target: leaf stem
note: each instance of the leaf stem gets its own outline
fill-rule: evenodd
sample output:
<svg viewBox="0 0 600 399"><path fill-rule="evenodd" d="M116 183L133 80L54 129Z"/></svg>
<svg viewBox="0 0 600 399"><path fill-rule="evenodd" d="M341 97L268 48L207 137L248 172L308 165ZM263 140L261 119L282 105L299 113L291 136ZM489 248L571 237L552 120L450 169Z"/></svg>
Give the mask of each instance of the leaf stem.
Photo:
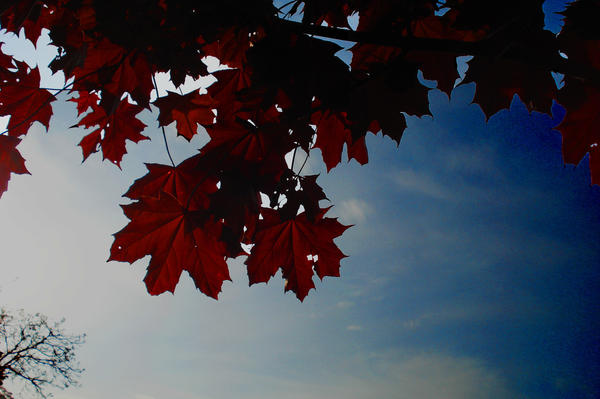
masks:
<svg viewBox="0 0 600 399"><path fill-rule="evenodd" d="M290 168L292 171L293 172L295 160L296 154L298 147L295 147L294 150L291 163Z"/></svg>
<svg viewBox="0 0 600 399"><path fill-rule="evenodd" d="M173 167L175 167L175 164L173 159L171 155L167 140L164 126L161 126L163 139L168 157ZM159 95L157 83L154 74L152 74L152 78L154 86L156 92L157 100L159 97Z"/></svg>
<svg viewBox="0 0 600 399"><path fill-rule="evenodd" d="M301 173L303 169L306 164L309 157L309 153L307 151L305 159L302 164L299 170L296 174L296 175L300 176L300 172Z"/></svg>

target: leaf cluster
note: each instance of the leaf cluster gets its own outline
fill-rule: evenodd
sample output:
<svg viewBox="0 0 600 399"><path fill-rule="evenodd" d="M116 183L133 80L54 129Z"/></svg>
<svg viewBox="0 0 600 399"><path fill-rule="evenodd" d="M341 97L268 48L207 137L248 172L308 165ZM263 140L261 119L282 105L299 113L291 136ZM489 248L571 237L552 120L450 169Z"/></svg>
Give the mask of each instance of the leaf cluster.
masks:
<svg viewBox="0 0 600 399"><path fill-rule="evenodd" d="M126 152L125 143L149 139L142 134L145 126L136 115L151 105L159 109L158 122L164 128L174 122L179 135L190 141L202 125L211 139L195 156L173 165L148 164L148 174L134 182L125 196L134 201L122 208L131 222L115 235L110 260L133 262L149 254L151 258L145 282L151 295L174 290L184 269L202 292L216 299L229 275L226 259L245 255L250 284L267 281L281 269L288 290L293 290L301 301L314 286L313 277L338 276L342 254L333 241L347 228L328 216L321 202L327 198L314 177L302 173L307 158L318 148L328 171L340 164L345 146L348 159L368 163L365 135L382 133L399 143L406 125L406 115L429 115L428 90L418 79L419 71L449 95L458 79L456 58L472 55L463 83L476 82L475 100L488 117L508 106L516 93L531 111L548 112L556 99L568 110L560 127L565 162L577 163L589 152L593 183L600 183L600 129L597 109L600 104L600 37L594 17L600 10L599 0L577 0L564 11L565 25L559 36L544 30L543 0L507 0L493 5L476 0L406 0L389 2L376 0L294 0L278 6L267 0L247 2L231 0L208 1L140 0L121 2L113 0L24 0L0 3L2 28L17 34L22 28L33 44L46 28L59 55L48 65L55 72L63 72L69 84L59 90L72 92L81 118L74 126L92 129L80 141L84 159L97 152L118 166ZM39 88L39 72L0 53L0 115L11 115L6 134L0 136L0 193L4 192L11 173L28 173L16 146L34 121L48 126L56 93ZM158 90L154 76L159 72L168 73L174 86L181 88L186 78L209 76L207 59L216 58L223 67L209 74L217 80L205 90L175 93L151 101L151 93ZM342 48L334 40L352 41L350 64L336 56ZM564 73L564 85L558 89L551 72ZM348 21L358 19L355 28Z"/></svg>

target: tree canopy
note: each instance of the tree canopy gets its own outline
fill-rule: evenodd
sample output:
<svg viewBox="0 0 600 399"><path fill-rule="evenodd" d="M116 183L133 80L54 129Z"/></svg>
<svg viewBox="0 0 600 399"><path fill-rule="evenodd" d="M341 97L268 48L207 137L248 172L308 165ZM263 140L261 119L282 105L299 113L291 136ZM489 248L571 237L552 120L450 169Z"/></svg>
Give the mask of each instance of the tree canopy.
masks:
<svg viewBox="0 0 600 399"><path fill-rule="evenodd" d="M589 153L592 184L600 184L600 120L597 113L600 102L600 32L594 19L600 10L600 0L575 0L564 12L564 26L558 36L544 29L543 0L511 0L490 4L476 0L343 0L278 2L139 0L125 2L85 0L24 0L0 2L0 24L7 32L19 33L23 28L27 38L35 43L45 28L59 53L48 67L64 74L66 83L62 88L40 88L39 70L0 52L0 115L10 116L6 131L0 135L0 195L5 191L11 174L29 173L17 146L35 121L48 127L58 93L71 92L80 117L74 126L89 129L79 143L85 160L96 152L118 167L126 152L125 143L146 140L145 125L137 116L143 109L157 108L167 153L170 149L163 128L175 122L177 133L189 141L203 127L211 139L197 154L177 164L147 164L148 174L135 181L124 195L133 201L121 207L131 222L115 235L109 260L131 262L151 255L145 282L150 295L174 290L184 269L203 293L216 299L224 280L230 280L226 259L245 255L250 284L266 282L281 269L285 284L301 301L314 286L313 277L338 276L343 254L333 241L348 227L327 216L321 201L328 199L314 175L302 174L306 161L318 148L328 171L340 164L345 146L348 158L367 164L366 134L382 134L399 143L406 125L406 115L429 115L428 89L417 76L437 81L437 88L449 94L459 77L456 60L460 56L472 56L462 83L476 83L475 100L487 117L508 106L516 93L530 111L549 113L555 100L566 109L566 117L558 127L562 135L564 162L577 164ZM178 91L159 98L155 74L165 72ZM197 79L211 74L216 81L206 88L183 92L186 77ZM342 48L336 41L350 42L351 61L347 64L337 54ZM215 58L221 67L215 70L207 68ZM552 72L565 76L558 86Z"/></svg>
<svg viewBox="0 0 600 399"><path fill-rule="evenodd" d="M65 388L75 384L79 375L83 370L78 368L75 356L75 348L84 342L85 335L71 335L64 333L61 327L64 320L54 323L50 323L46 316L40 314L30 315L21 311L15 315L0 308L0 388L5 380L16 380L43 398L49 397L45 389L51 386Z"/></svg>

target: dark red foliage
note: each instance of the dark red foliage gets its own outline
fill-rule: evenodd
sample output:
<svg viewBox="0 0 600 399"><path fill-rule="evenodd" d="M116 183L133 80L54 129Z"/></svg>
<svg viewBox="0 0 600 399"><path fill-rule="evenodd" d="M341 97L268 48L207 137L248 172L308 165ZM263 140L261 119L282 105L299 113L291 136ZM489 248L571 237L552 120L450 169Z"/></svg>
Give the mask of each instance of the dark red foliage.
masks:
<svg viewBox="0 0 600 399"><path fill-rule="evenodd" d="M264 207L261 211L263 218L258 224L255 237L255 244L246 262L250 284L266 282L281 268L283 277L286 281L285 290L293 290L298 298L302 301L314 285L312 278L315 273L321 280L326 276L339 276L340 260L345 256L334 243L333 239L341 235L348 226L343 226L333 218L324 218L327 209L322 209L313 220L309 220L306 214L302 213L289 220L283 220L277 211Z"/></svg>
<svg viewBox="0 0 600 399"><path fill-rule="evenodd" d="M165 97L157 99L153 104L161 110L158 119L161 126L166 126L175 121L178 134L184 137L189 141L197 132L197 124L209 125L213 124L215 117L213 110L214 103L209 95L200 95L197 90L185 95L181 95L176 93L170 93Z"/></svg>
<svg viewBox="0 0 600 399"><path fill-rule="evenodd" d="M203 128L210 138L197 154L176 166L147 164L148 173L134 182L125 195L134 202L122 207L130 221L115 237L110 259L129 262L151 255L145 282L151 295L174 290L184 269L203 293L216 298L229 275L226 259L245 255L250 284L267 281L281 268L286 290L293 290L301 301L313 287L312 277L339 276L340 261L344 256L333 241L347 228L326 214L321 202L327 199L315 176L302 175L302 164L318 148L328 171L340 164L346 147L347 157L363 164L369 160L365 139L368 132L386 135L399 144L406 125L405 116L429 114L428 89L419 80L419 71L449 95L458 77L456 56L473 55L464 82L476 82L475 99L487 117L508 106L516 93L529 109L547 113L556 99L568 110L562 125L564 162L577 163L589 152L593 184L600 184L600 31L595 19L600 11L600 0L577 0L566 8L564 29L557 37L543 29L542 0L506 0L491 7L480 0L417 0L395 1L367 0L295 0L277 9L271 0L242 1L108 0L23 0L4 2L0 9L0 24L9 32L17 33L24 28L26 37L35 43L45 28L60 53L48 67L63 72L69 84L53 94L41 88L39 71L0 52L0 115L10 116L6 131L0 135L0 195L4 192L12 173L29 173L16 146L35 121L48 128L56 93L70 91L81 119L75 126L90 128L80 143L84 157L101 150L104 158L119 165L126 152L126 142L146 140L138 113L158 107L158 122L162 128L174 122L178 134L189 140ZM157 72L169 73L172 82L179 90L186 77L197 78L209 75L206 56L218 58L222 68L210 74L217 80L206 91L172 92L151 102ZM352 42L350 63L343 62L335 38ZM552 71L566 74L564 88L558 90L551 75ZM348 18L358 18L356 29Z"/></svg>
<svg viewBox="0 0 600 399"><path fill-rule="evenodd" d="M126 152L125 145L127 140L134 142L149 139L141 134L146 125L136 118L137 114L142 111L141 107L130 103L125 99L118 103L109 114L103 107L90 103L91 111L79 121L78 126L89 128L93 126L94 130L83 138L79 144L82 148L84 160L91 154L101 149L103 154L103 158L109 160L119 166L123 156Z"/></svg>
<svg viewBox="0 0 600 399"><path fill-rule="evenodd" d="M20 174L29 174L29 172L25 166L25 161L19 152L16 147L20 142L21 140L12 136L0 135L0 198L7 189L7 186L11 173Z"/></svg>
<svg viewBox="0 0 600 399"><path fill-rule="evenodd" d="M23 62L16 62L17 70L13 73L5 73L5 80L0 91L0 116L10 116L7 128L9 136L21 136L26 134L33 123L38 121L48 129L52 111L50 103L54 100L54 96L46 90L39 88L40 84L40 76L37 68L30 70L27 64Z"/></svg>
<svg viewBox="0 0 600 399"><path fill-rule="evenodd" d="M144 197L138 202L122 206L125 214L132 221L123 229L116 233L109 260L125 261L131 263L147 255L151 255L151 260L144 280L150 294L157 295L167 291L173 292L183 270L187 271L195 282L197 288L207 295L216 299L224 280L230 280L228 269L225 260L225 245L219 240L221 225L209 219L205 221L205 215L199 211L192 211L171 195L163 192L156 197Z"/></svg>

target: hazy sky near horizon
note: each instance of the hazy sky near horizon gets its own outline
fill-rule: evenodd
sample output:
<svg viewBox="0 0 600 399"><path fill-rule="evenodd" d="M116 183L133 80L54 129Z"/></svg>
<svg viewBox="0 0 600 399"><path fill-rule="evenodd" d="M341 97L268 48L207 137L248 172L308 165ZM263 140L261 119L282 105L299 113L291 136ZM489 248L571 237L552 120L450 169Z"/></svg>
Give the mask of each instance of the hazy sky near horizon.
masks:
<svg viewBox="0 0 600 399"><path fill-rule="evenodd" d="M49 133L36 124L19 146L31 175L13 175L0 202L0 306L45 314L54 319L66 318L65 330L87 334L87 342L77 352L85 371L80 387L54 391L56 399L193 399L261 398L265 399L362 398L526 398L530 399L589 398L600 397L600 244L600 186L590 187L587 159L577 166L562 164L560 134L552 129L562 118L561 107L554 107L555 116L530 114L518 100L486 122L480 107L472 104L474 85L456 87L450 99L438 90L430 90L432 117L411 118L399 148L388 138L368 136L369 164L361 167L353 161L325 174L317 149L308 164L311 173L321 173L319 180L334 205L329 214L354 226L335 242L349 257L342 261L341 278L324 278L301 304L292 293L284 294L280 273L266 285L249 286L241 258L228 262L233 282L225 282L218 302L201 294L184 272L174 295L149 296L143 284L148 257L133 264L106 262L113 234L128 223L118 204L128 202L121 197L133 180L145 174L144 162L169 163L154 112L142 113L151 140L128 146L121 170L95 155L83 163L78 143L84 131L69 128L76 118L74 104L56 101ZM187 158L207 139L200 134L189 144L168 127L168 139L176 162ZM36 55L23 43L8 39L6 46L44 64L52 54L42 46ZM46 75L46 84L62 84ZM558 9L558 2L550 2L547 9Z"/></svg>

